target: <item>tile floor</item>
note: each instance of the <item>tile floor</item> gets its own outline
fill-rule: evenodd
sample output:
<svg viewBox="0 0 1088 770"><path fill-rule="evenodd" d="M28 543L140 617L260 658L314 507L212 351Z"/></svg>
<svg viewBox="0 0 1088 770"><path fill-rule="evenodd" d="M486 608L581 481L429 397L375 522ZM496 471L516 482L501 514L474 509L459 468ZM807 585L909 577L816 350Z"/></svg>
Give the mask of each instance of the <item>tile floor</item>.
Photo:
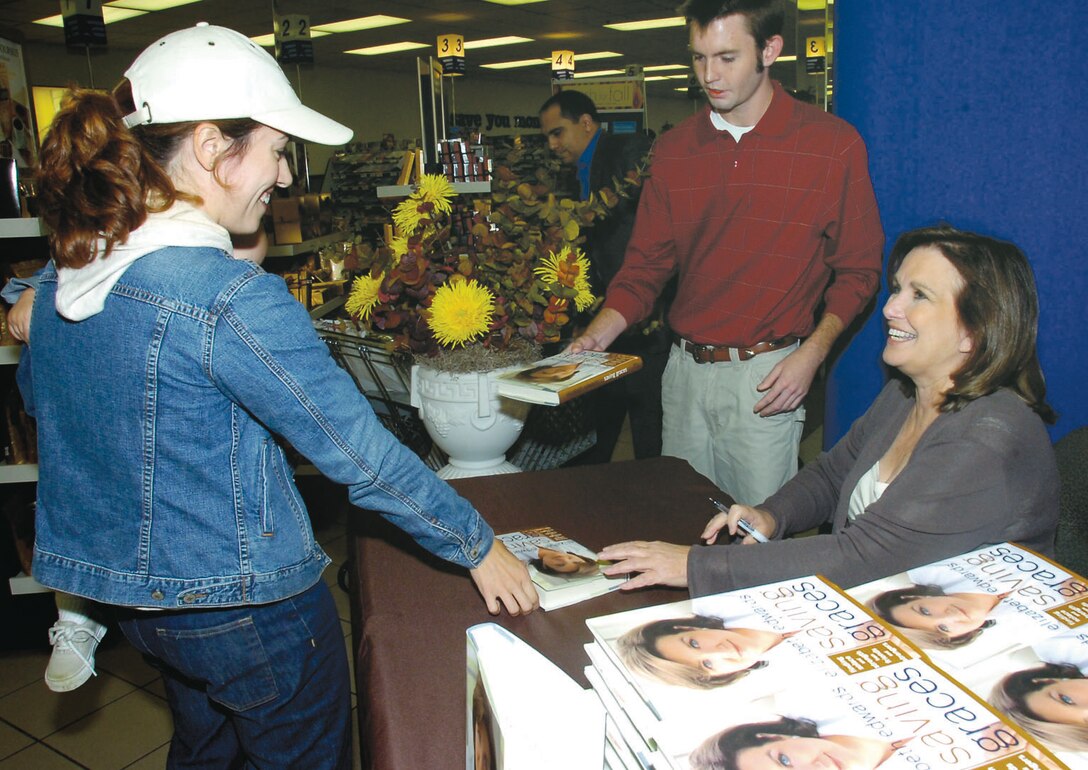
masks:
<svg viewBox="0 0 1088 770"><path fill-rule="evenodd" d="M49 649L0 652L0 770L68 770L85 767L94 770L157 770L165 767L173 724L160 678L113 628L107 635L96 657L98 676L73 692L56 694L47 689L42 678L49 655ZM328 520L314 523L318 540L333 561L323 575L333 592L343 629L346 647L350 653L350 614L348 596L336 586L336 572L347 556L347 539L344 526L346 511L334 505ZM352 670L353 707L355 700L354 674Z"/></svg>
<svg viewBox="0 0 1088 770"><path fill-rule="evenodd" d="M0 652L0 770L67 770L79 767L94 770L156 770L164 768L173 725L160 678L120 636L116 629L111 629L97 655L98 676L74 692L59 694L48 691L42 679L49 655L48 649ZM336 584L337 570L347 557L347 538L344 527L347 510L335 503L310 506L315 516L315 534L333 562L323 575L336 600L351 663L349 598ZM822 431L817 425L802 442L801 457L806 462L819 453ZM614 461L633 458L629 431L625 428L613 456ZM353 707L355 684L352 670Z"/></svg>

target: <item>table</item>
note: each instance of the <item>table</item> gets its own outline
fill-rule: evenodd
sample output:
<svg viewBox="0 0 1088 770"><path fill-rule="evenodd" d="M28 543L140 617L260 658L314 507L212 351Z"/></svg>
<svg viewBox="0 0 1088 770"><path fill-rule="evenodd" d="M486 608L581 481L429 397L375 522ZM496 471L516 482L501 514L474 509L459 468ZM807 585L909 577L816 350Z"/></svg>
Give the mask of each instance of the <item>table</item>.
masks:
<svg viewBox="0 0 1088 770"><path fill-rule="evenodd" d="M584 622L585 618L687 598L687 590L658 588L626 593L618 591L566 608L519 617L489 615L466 572L428 554L403 533L375 515L352 516L350 552L355 564L351 580L352 636L363 766L380 770L463 768L465 751L465 629L480 622L497 621L550 658L580 684L589 687L582 670L589 662L582 645L592 640ZM643 460L452 481L454 487L477 506L498 533L548 524L593 549L629 538L693 543L714 511L706 496L725 497L712 483L676 457Z"/></svg>

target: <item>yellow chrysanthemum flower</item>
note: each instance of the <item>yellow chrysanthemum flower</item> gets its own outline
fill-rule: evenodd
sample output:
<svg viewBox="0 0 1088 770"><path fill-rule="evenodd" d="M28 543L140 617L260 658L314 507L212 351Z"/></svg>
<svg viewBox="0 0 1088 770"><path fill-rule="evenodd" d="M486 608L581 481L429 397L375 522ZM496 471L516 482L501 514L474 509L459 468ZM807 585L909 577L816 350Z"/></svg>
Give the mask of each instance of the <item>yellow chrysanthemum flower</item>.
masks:
<svg viewBox="0 0 1088 770"><path fill-rule="evenodd" d="M565 246L558 254L551 252L533 272L547 284L558 283L576 291L575 305L579 312L589 308L595 300L589 281L589 261L578 248L572 251L569 246Z"/></svg>
<svg viewBox="0 0 1088 770"><path fill-rule="evenodd" d="M420 209L421 199L411 195L396 206L392 215L397 232L406 236L415 232L424 216Z"/></svg>
<svg viewBox="0 0 1088 770"><path fill-rule="evenodd" d="M558 256L554 252L550 252L547 256L542 258L541 263L533 271L544 283L549 284L560 282L559 270L564 260L563 254L569 253L569 249L565 248Z"/></svg>
<svg viewBox="0 0 1088 770"><path fill-rule="evenodd" d="M422 200L433 204L436 215L449 214L452 210L452 200L456 194L451 182L442 175L430 174L423 174L420 179L415 195Z"/></svg>
<svg viewBox="0 0 1088 770"><path fill-rule="evenodd" d="M372 311L379 303L379 291L381 284L385 277L385 272L374 278L368 274L356 278L352 284L352 288L345 304L345 308L349 313L358 317L364 321L368 320Z"/></svg>
<svg viewBox="0 0 1088 770"><path fill-rule="evenodd" d="M489 290L473 279L466 281L452 280L438 289L433 297L428 324L440 345L453 347L464 344L486 333L489 329L494 309L494 296Z"/></svg>
<svg viewBox="0 0 1088 770"><path fill-rule="evenodd" d="M408 252L408 239L404 236L394 236L387 244L393 258L391 266L395 267L400 263L400 259Z"/></svg>

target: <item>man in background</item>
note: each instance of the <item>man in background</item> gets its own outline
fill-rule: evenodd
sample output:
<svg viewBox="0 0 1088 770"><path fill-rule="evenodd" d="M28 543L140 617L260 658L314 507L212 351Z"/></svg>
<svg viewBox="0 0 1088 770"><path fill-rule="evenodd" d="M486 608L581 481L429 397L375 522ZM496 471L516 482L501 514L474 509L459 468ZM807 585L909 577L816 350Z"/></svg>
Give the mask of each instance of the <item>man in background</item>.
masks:
<svg viewBox="0 0 1088 770"><path fill-rule="evenodd" d="M578 464L610 461L625 418L629 416L635 457L639 459L660 456L662 439L661 376L668 358L669 336L663 324L664 314L660 306L650 313L648 323L634 327L617 339L610 350L637 355L644 359L641 370L585 397L596 428L597 444L575 460ZM580 201L607 187L619 192L621 181L638 170L645 162L651 143L643 133L613 134L603 130L595 104L588 96L576 90L563 90L550 97L540 108L541 128L553 153L576 174ZM608 214L587 230L586 252L591 264L591 280L595 293L603 295L609 283L621 267L634 224L640 190L636 188Z"/></svg>
<svg viewBox="0 0 1088 770"><path fill-rule="evenodd" d="M693 68L710 104L659 138L624 265L609 286L604 306L571 349L605 350L627 327L650 314L655 299L674 271L679 273L679 289L667 320L676 335L663 381L663 454L683 458L741 503L760 504L796 473L806 393L836 339L867 304L878 287L883 238L863 141L852 125L793 98L770 78L769 69L782 50L783 12L778 0L688 0L681 10L687 20Z"/></svg>

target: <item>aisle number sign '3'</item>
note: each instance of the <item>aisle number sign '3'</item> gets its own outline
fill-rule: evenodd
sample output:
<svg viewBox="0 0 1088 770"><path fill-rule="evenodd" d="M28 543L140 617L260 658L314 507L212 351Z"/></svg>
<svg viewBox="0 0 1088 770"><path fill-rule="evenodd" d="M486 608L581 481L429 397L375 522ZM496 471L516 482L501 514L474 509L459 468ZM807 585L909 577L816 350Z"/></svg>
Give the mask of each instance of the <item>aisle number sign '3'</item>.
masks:
<svg viewBox="0 0 1088 770"><path fill-rule="evenodd" d="M463 36L454 34L445 34L437 36L437 57L442 66L442 74L446 76L457 76L464 75L466 71L466 65Z"/></svg>

